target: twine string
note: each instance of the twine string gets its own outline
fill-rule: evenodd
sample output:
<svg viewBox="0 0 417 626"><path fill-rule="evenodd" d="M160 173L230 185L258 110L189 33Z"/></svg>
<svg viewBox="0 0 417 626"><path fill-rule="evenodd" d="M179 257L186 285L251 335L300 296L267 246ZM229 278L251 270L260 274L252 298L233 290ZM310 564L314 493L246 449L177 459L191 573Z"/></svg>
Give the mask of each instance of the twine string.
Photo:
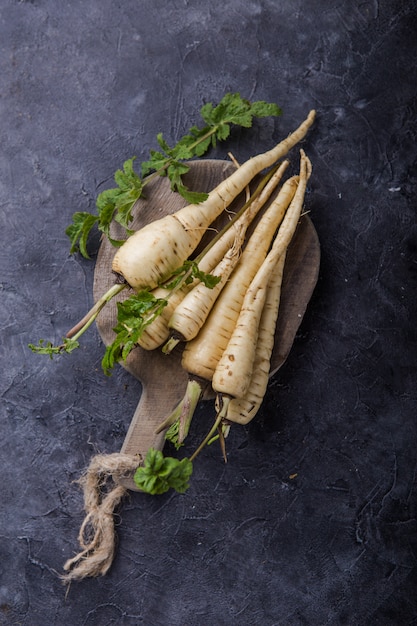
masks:
<svg viewBox="0 0 417 626"><path fill-rule="evenodd" d="M141 462L141 457L118 453L105 455L97 455L93 457L88 468L79 481L83 489L85 517L81 525L78 538L81 549L79 553L65 562L64 570L68 573L62 576L63 582L68 583L88 577L94 577L105 575L111 566L114 557L116 540L114 517L115 510L128 492L127 488L117 483L117 479L125 477L134 472Z"/></svg>

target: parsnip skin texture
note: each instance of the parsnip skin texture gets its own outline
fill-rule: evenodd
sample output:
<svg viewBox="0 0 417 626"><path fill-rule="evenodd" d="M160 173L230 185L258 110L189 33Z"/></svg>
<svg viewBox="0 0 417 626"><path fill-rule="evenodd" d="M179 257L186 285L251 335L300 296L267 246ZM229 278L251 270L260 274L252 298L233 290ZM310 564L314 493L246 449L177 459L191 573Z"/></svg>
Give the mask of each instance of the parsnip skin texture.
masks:
<svg viewBox="0 0 417 626"><path fill-rule="evenodd" d="M180 341L188 341L196 335L207 317L214 302L223 288L224 284L238 259L240 246L242 242L240 237L235 246L230 249L212 272L216 276L221 276L222 280L214 287L210 289L202 283L185 285L178 291L170 295L167 305L159 316L146 328L137 342L143 349L150 350L156 349L166 342L173 330L180 335ZM157 297L165 298L170 294L169 290L157 287L152 293Z"/></svg>
<svg viewBox="0 0 417 626"><path fill-rule="evenodd" d="M181 266L194 249L193 242L189 237L185 237L183 226L174 215L169 215L147 225L129 237L117 252L113 260L112 268L116 273L121 274L131 287L137 290L156 287L160 282L169 277L174 268Z"/></svg>
<svg viewBox="0 0 417 626"><path fill-rule="evenodd" d="M228 421L244 425L250 422L258 412L262 404L268 384L272 351L274 346L274 333L278 317L282 282L285 264L285 253L278 261L276 270L272 276L268 286L267 295L259 326L255 355L250 383L246 394L238 398L232 399L228 405L227 416Z"/></svg>
<svg viewBox="0 0 417 626"><path fill-rule="evenodd" d="M305 191L308 179L311 173L311 164L304 151L300 151L300 174L298 187L275 238L271 249L245 294L241 310L237 322L227 346L220 359L213 375L212 384L214 391L230 397L243 397L247 392L250 385L258 336L258 330L270 280L279 259L286 251L295 232L303 207ZM271 334L275 329L271 328Z"/></svg>
<svg viewBox="0 0 417 626"><path fill-rule="evenodd" d="M220 238L204 255L199 263L199 267L203 272L208 273L213 272L230 248L233 246L237 230L242 228L242 234L245 234L247 228L253 221L261 209L266 203L272 194L277 188L285 171L289 165L289 160L284 160L259 195L254 199L248 208L235 223L233 227L228 229Z"/></svg>
<svg viewBox="0 0 417 626"><path fill-rule="evenodd" d="M288 207L295 193L298 183L298 176L294 176L285 182L277 196L268 208L249 239L239 261L228 282L199 333L193 340L186 344L182 357L182 367L191 374L207 380L211 381L219 360L227 346L239 315L245 294L253 278L264 260L270 246L272 238Z"/></svg>
<svg viewBox="0 0 417 626"><path fill-rule="evenodd" d="M263 310L268 290L266 285L257 289L256 295L248 305L244 303L237 322L226 349L218 363L212 379L212 387L217 393L226 394L231 397L243 397L248 391L251 381L256 346L258 339L258 331L260 319L259 311Z"/></svg>
<svg viewBox="0 0 417 626"><path fill-rule="evenodd" d="M246 294L239 319L228 345L219 362L213 377L212 386L217 393L226 394L229 398L244 399L243 405L230 409L231 401L227 407L226 419L232 419L236 412L241 422L246 423L253 417L261 402L259 394L262 389L264 394L268 381L269 368L265 366L270 359L274 342L275 326L272 322L266 327L266 316L262 323L265 307L259 308L262 304L262 289L265 296L265 303L272 295L267 292L279 289L282 281L283 264L287 249L295 232L303 207L306 186L312 170L310 160L301 149L300 170L300 180L297 190L276 236L272 248ZM261 323L263 324L261 337ZM273 306L278 306L276 301Z"/></svg>
<svg viewBox="0 0 417 626"><path fill-rule="evenodd" d="M138 342L141 347L146 350L153 350L162 346L168 339L172 330L170 321L177 308L182 306L183 300L195 289L201 289L202 285L195 279L192 283L183 285L181 289L172 294L168 289L158 287L151 291L156 298L165 298L169 295L168 303L160 315L149 325L144 330ZM216 266L220 264L224 255L227 254L227 247L233 246L233 239L235 236L236 223L235 227L226 231L224 239L222 237L209 251L202 259L199 264L199 268L202 272L211 273L215 270Z"/></svg>
<svg viewBox="0 0 417 626"><path fill-rule="evenodd" d="M183 285L181 289L173 293L166 289L158 287L152 291L153 295L157 298L165 298L169 295L168 303L160 315L148 326L144 330L138 342L141 347L146 350L153 350L162 346L168 339L172 330L170 322L178 307L181 307L184 300L189 294L197 288L201 290L203 286L195 279L192 283ZM221 239L208 252L202 259L199 264L199 268L202 272L209 273L213 273L218 265L222 262L222 257L228 253L227 247L233 246L233 240L236 235L236 228L238 228L238 222L234 227L229 229ZM219 290L219 286L215 286L215 291Z"/></svg>
<svg viewBox="0 0 417 626"><path fill-rule="evenodd" d="M132 235L117 252L113 260L112 269L124 277L131 287L137 290L154 288L165 279L188 258L198 245L206 229L250 182L259 172L273 164L282 157L297 143L304 137L314 120L316 114L313 109L302 124L290 135L272 149L248 160L210 193L207 200L197 205L189 205L170 215L149 224Z"/></svg>
<svg viewBox="0 0 417 626"><path fill-rule="evenodd" d="M169 320L176 306L181 302L183 295L181 290L172 294L169 290L162 287L158 287L151 292L157 298L165 299L169 296L168 303L162 311L161 313L152 323L145 327L140 338L139 337L138 344L144 349L150 351L158 348L168 339L170 331L168 325Z"/></svg>
<svg viewBox="0 0 417 626"><path fill-rule="evenodd" d="M244 296L242 307L236 324L227 347L218 363L212 379L212 384L214 391L235 398L239 398L245 395L249 388L258 337L259 324L266 298L268 283L280 257L284 254L294 235L303 207L305 191L308 179L311 173L311 163L302 149L300 155L300 177L297 189L278 231L271 249L255 276Z"/></svg>
<svg viewBox="0 0 417 626"><path fill-rule="evenodd" d="M204 255L198 263L200 271L223 277L214 289L209 289L195 280L190 285L185 285L177 292L170 297L167 305L160 316L145 329L139 341L140 346L148 350L156 349L166 342L170 334L172 339L164 346L164 352L168 353L177 342L184 340L188 341L196 336L225 284L238 259L238 255L231 249L240 247L240 238L243 243L247 229L280 182L285 171L289 164L289 160L284 160L261 192L241 216ZM161 288L152 291L156 297L166 297L167 291L160 295ZM187 312L188 323L185 323L183 313L186 308Z"/></svg>
<svg viewBox="0 0 417 626"><path fill-rule="evenodd" d="M169 322L169 327L178 334L183 341L189 341L195 337L203 326L215 302L226 284L229 277L235 267L240 255L244 237L243 229L239 229L235 236L235 240L232 246L217 266L213 271L213 275L222 278L213 288L208 288L202 282L195 286L185 297L181 303L174 311Z"/></svg>

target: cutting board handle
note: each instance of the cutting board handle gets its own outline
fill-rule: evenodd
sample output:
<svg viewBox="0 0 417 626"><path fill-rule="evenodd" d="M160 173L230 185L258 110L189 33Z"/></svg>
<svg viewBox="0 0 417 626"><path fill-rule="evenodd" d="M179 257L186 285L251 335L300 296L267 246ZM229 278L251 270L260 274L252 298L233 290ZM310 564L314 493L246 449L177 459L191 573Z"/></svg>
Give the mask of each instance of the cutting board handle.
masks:
<svg viewBox="0 0 417 626"><path fill-rule="evenodd" d="M152 448L162 451L165 443L165 431L156 434L156 429L159 425L175 407L181 396L178 387L182 390L182 386L179 386L177 380L173 380L169 385L165 384L163 390L159 384L149 381L144 387L138 404L127 432L121 449L121 453L133 456L139 454L144 459L149 449ZM123 485L130 490L140 491L135 484L133 478L127 477L117 479L117 482Z"/></svg>

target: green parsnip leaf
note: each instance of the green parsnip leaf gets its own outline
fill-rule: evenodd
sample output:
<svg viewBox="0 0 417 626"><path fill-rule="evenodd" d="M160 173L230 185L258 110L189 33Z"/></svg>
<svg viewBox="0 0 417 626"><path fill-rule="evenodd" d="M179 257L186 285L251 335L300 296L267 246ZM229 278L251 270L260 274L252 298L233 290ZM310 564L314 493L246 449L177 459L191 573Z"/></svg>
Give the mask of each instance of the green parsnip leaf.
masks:
<svg viewBox="0 0 417 626"><path fill-rule="evenodd" d="M150 159L142 163L141 168L142 178L148 175L154 171L158 171L160 176L166 176L166 171L167 157L162 153L157 151L151 150L150 153Z"/></svg>
<svg viewBox="0 0 417 626"><path fill-rule="evenodd" d="M65 231L70 240L71 245L70 252L74 254L78 249L85 258L89 258L87 247L87 241L91 229L99 219L99 217L89 213L83 212L77 212L73 214L73 223L67 227L66 231Z"/></svg>
<svg viewBox="0 0 417 626"><path fill-rule="evenodd" d="M161 451L151 448L147 453L144 464L137 469L134 475L134 481L139 489L147 493L155 495L166 493L171 487L180 493L184 493L189 488L189 480L192 474L193 468L192 462L187 458L181 460L171 457L165 457Z"/></svg>
<svg viewBox="0 0 417 626"><path fill-rule="evenodd" d="M191 191L186 187L180 183L177 183L175 189L189 204L198 204L202 202L208 198L208 194L201 192L197 192Z"/></svg>
<svg viewBox="0 0 417 626"><path fill-rule="evenodd" d="M118 187L101 192L97 198L96 202L99 220L98 221L99 230L108 236L111 224L114 219L128 230L132 217L132 210L135 203L142 195L143 186L143 182L133 169L133 164L135 157L125 161L123 165L123 170L117 170L114 177L116 183Z"/></svg>
<svg viewBox="0 0 417 626"><path fill-rule="evenodd" d="M63 353L63 352L70 353L74 350L79 347L79 342L71 338L64 338L62 344L58 345L53 345L50 341L46 342L45 340L41 339L37 345L33 344L29 344L28 347L35 353L49 355L51 359L56 355Z"/></svg>
<svg viewBox="0 0 417 626"><path fill-rule="evenodd" d="M179 431L180 423L178 419L170 426L165 435L165 439L174 445L177 450L185 444L179 442Z"/></svg>
<svg viewBox="0 0 417 626"><path fill-rule="evenodd" d="M102 362L102 367L105 374L110 375L112 369L116 363L127 358L129 354L137 345L137 343L145 328L160 314L167 303L167 300L155 298L149 291L142 291L133 295L122 302L117 302L117 324L114 330L116 337L112 344L106 347L105 353Z"/></svg>
<svg viewBox="0 0 417 626"><path fill-rule="evenodd" d="M211 289L221 280L221 277L206 273L200 270L197 262L192 260L186 260L182 266L173 272L169 281L164 285L171 290L177 287L179 283L190 284L195 278L206 285L205 286Z"/></svg>
<svg viewBox="0 0 417 626"><path fill-rule="evenodd" d="M71 241L71 252L78 251L88 259L87 242L90 231L97 223L98 229L107 236L113 245L120 245L124 242L110 238L110 227L114 219L127 230L127 234L131 234L132 211L136 201L143 195L143 188L155 176L169 176L172 190L176 191L190 203L199 203L207 199L207 194L193 191L187 188L183 181L183 176L189 169L183 162L203 155L212 147L216 146L217 142L226 140L230 136L231 125L250 127L255 117L277 116L281 115L281 110L277 105L263 101L251 102L242 98L239 93L227 93L216 106L207 102L201 109L201 116L206 125L201 128L194 126L171 148L160 132L157 136L157 141L160 147L160 151L150 150L150 159L140 165L140 177L133 169L134 157L124 162L122 170L117 170L114 177L117 187L100 192L96 202L97 215L80 212L73 215L73 223L65 230Z"/></svg>

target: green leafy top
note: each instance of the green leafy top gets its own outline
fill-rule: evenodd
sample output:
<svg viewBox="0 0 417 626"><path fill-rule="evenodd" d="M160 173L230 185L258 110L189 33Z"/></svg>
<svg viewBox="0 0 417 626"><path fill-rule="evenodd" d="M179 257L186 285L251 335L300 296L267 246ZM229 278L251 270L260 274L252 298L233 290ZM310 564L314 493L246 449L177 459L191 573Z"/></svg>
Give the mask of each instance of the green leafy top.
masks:
<svg viewBox="0 0 417 626"><path fill-rule="evenodd" d="M215 107L210 103L205 104L200 111L205 125L200 128L195 126L171 148L163 137L162 132L156 136L160 150L151 150L149 160L142 163L139 176L133 169L134 157L125 161L122 170L118 170L114 177L117 187L103 191L97 196L97 215L85 212L74 212L72 224L67 227L66 232L71 242L71 253L79 250L84 257L88 258L87 243L90 230L97 224L99 230L105 234L114 245L120 245L124 242L110 238L110 226L114 220L126 229L128 235L133 217L132 212L135 203L143 194L144 187L155 176L168 176L172 190L177 192L190 203L198 203L206 200L207 194L192 191L185 186L182 176L189 170L189 166L183 161L202 156L219 141L227 139L230 133L231 125L250 127L254 118L281 115L281 109L275 104L262 101L251 102L243 98L237 93L227 93Z"/></svg>
<svg viewBox="0 0 417 626"><path fill-rule="evenodd" d="M49 355L51 359L56 355L60 354L63 352L70 353L79 347L79 342L73 338L69 338L65 337L60 345L55 345L51 342L40 339L37 345L31 343L27 345L34 353Z"/></svg>
<svg viewBox="0 0 417 626"><path fill-rule="evenodd" d="M192 463L187 457L181 460L171 457L165 457L161 451L150 448L147 453L144 464L137 469L134 475L134 481L141 490L147 493L155 495L162 494L172 488L180 493L184 493L189 487L189 482L193 469Z"/></svg>
<svg viewBox="0 0 417 626"><path fill-rule="evenodd" d="M208 273L204 272L200 269L196 260L186 260L182 266L173 271L169 279L164 284L165 287L170 290L175 290L185 284L191 284L195 279L203 283L207 288L211 289L215 287L221 279L221 277Z"/></svg>
<svg viewBox="0 0 417 626"><path fill-rule="evenodd" d="M167 304L167 299L156 298L152 293L146 291L142 291L134 294L125 300L117 303L117 326L113 329L116 334L114 341L106 347L105 353L102 362L102 367L105 374L109 376L112 369L116 363L127 358L128 355L137 344L143 332L144 328L160 315Z"/></svg>

